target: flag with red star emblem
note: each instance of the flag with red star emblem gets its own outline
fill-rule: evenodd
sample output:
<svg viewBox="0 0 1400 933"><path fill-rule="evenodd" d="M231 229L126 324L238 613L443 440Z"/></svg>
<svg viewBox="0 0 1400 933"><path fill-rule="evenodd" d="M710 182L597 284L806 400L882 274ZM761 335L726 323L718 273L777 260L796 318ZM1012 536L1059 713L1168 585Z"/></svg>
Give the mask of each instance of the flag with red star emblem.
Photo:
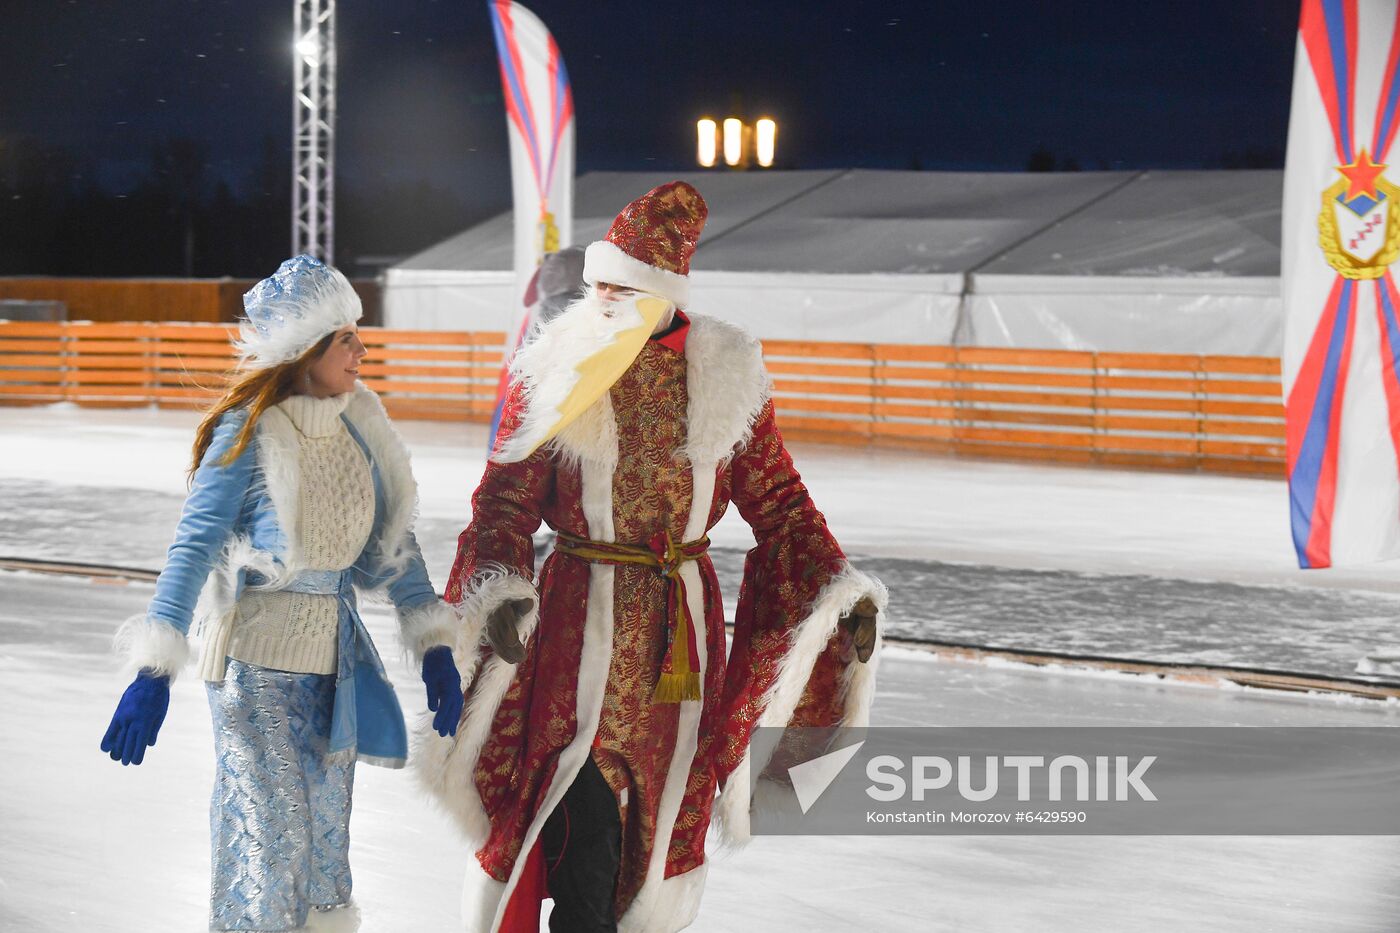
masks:
<svg viewBox="0 0 1400 933"><path fill-rule="evenodd" d="M1400 59L1400 3L1395 0L1304 0L1301 11L1285 177L1282 242L1282 291L1285 319L1283 373L1287 426L1287 465L1293 541L1300 567L1316 568L1400 558L1400 299L1391 267L1400 254L1400 190L1387 177L1400 112L1396 62Z"/></svg>

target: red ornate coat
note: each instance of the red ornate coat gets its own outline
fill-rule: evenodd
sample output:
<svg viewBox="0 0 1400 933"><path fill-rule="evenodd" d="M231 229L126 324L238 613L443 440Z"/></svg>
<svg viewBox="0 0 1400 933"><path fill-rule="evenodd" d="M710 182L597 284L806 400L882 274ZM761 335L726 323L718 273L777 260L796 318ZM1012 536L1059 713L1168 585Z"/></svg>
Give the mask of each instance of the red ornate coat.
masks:
<svg viewBox="0 0 1400 933"><path fill-rule="evenodd" d="M459 652L468 699L460 730L451 741L421 729L414 757L422 778L476 845L481 870L468 869L462 915L467 931L538 930L541 879L536 843L545 820L590 754L618 797L623 833L616 904L622 930L666 933L686 927L696 915L706 872L705 839L713 817L730 843L749 836L749 736L756 725L866 723L879 653L861 665L838 619L865 595L884 608L884 587L850 566L804 486L778 432L759 343L731 324L697 315L668 336L651 340L608 393L549 444L510 463L509 440L498 446L472 499L473 521L463 534L446 596L465 616L465 643ZM651 699L666 648L666 579L652 567L599 564L552 552L535 577L533 535L542 523L578 538L641 544L669 531L677 542L699 540L733 504L754 530L727 657L722 595L708 556L681 565L690 612L696 626L703 700L660 704ZM506 409L500 436L510 438L529 424L531 400L549 397L555 379L592 348L564 315L532 344ZM507 599L529 599L537 605L518 626L527 654L518 666L494 657L483 633L487 615Z"/></svg>

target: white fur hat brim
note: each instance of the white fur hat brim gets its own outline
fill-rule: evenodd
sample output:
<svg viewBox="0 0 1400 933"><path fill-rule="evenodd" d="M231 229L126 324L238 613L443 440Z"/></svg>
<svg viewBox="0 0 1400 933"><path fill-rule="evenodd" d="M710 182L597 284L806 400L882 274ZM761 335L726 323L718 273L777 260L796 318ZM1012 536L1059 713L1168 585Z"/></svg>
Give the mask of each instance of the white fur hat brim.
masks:
<svg viewBox="0 0 1400 933"><path fill-rule="evenodd" d="M363 314L361 301L348 280L339 270L319 264L295 270L290 277L283 271L292 263L309 257L298 257L285 263L278 274L257 284L245 297L245 314L239 321L239 338L235 344L244 368L261 369L291 362L312 348L323 338L359 321ZM273 288L268 285L279 276L285 277L284 287Z"/></svg>
<svg viewBox="0 0 1400 933"><path fill-rule="evenodd" d="M583 278L588 285L595 286L600 282L628 287L664 298L680 308L688 307L689 300L689 277L650 265L629 255L609 241L599 240L590 244L585 251Z"/></svg>

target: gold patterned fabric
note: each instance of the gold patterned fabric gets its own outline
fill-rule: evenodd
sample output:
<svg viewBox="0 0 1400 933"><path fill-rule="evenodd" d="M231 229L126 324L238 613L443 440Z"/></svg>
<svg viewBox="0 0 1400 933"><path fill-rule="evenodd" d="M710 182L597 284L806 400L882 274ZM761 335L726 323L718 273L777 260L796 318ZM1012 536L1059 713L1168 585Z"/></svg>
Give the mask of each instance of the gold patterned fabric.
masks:
<svg viewBox="0 0 1400 933"><path fill-rule="evenodd" d="M759 413L748 444L715 471L713 502L700 504L707 532L723 515L732 499L754 530L756 544L746 562L732 654L727 660L723 600L708 554L697 556L702 617L692 620L705 657L695 756L675 763L685 790L669 836L657 839L661 799L678 745L682 710L697 710L694 703L655 703L654 694L666 655L674 590L654 565L625 563L613 567L612 648L591 756L615 794L622 823L622 853L615 901L621 917L641 891L655 845L666 846L664 875L669 878L698 868L705 861L705 841L717 784L735 768L759 714L759 698L772 682L795 628L845 560L783 446L770 402ZM585 724L576 721L581 682L604 676L602 671L580 671L591 565L555 549L539 575L540 621L499 705L472 777L491 825L488 838L476 856L490 877L506 882L521 853L525 832L540 813L561 752ZM695 486L691 463L684 457L690 401L684 342L651 340L609 393L619 443L611 487L614 542L686 541ZM477 575L502 566L529 580L533 575L532 533L543 520L567 537L592 539L582 508L583 486L579 469L545 448L519 463L490 463L473 499L473 522L462 536L447 595L460 600ZM849 635L838 634L816 664L812 683L796 713L801 722L824 724L840 717L839 675L850 659ZM503 433L521 416L518 395L506 408ZM481 682L474 679L468 693L469 707ZM530 909L512 901L509 914ZM524 897L525 881L513 896Z"/></svg>
<svg viewBox="0 0 1400 933"><path fill-rule="evenodd" d="M626 907L642 884L653 845L660 800L677 735L679 705L652 702L667 646L668 614L668 582L651 568L633 565L614 569L613 660L604 694L603 709L593 755L604 776L627 805L622 809L623 843L618 885L618 908ZM645 541L658 534L683 537L691 507L692 483L689 466L679 454L686 442L686 370L684 357L652 340L610 392L619 441L618 460L613 479L613 515L615 538L620 541Z"/></svg>
<svg viewBox="0 0 1400 933"><path fill-rule="evenodd" d="M627 545L576 538L561 532L556 539L556 551L585 561L616 566L637 565L650 567L661 573L668 582L668 606L669 624L666 650L653 699L657 702L701 701L700 666L695 624L690 611L687 590L681 569L685 563L696 561L707 552L710 544L708 538L678 544L669 534L655 537L646 545Z"/></svg>
<svg viewBox="0 0 1400 933"><path fill-rule="evenodd" d="M688 276L690 262L708 215L708 207L697 189L685 182L673 181L657 187L630 203L617 215L605 239L629 256L653 267L682 276Z"/></svg>

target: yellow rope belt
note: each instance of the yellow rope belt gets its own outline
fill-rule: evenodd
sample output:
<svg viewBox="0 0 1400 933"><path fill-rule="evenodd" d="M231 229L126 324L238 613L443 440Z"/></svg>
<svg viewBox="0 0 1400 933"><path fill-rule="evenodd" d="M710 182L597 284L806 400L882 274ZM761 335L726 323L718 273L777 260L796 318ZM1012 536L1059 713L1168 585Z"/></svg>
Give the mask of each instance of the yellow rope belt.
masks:
<svg viewBox="0 0 1400 933"><path fill-rule="evenodd" d="M667 579L667 645L653 699L660 703L678 703L684 700L701 701L700 667L696 626L689 609L685 584L680 571L685 562L694 561L705 555L710 543L707 537L677 545L669 534L654 536L650 545L632 545L588 540L559 531L554 549L563 554L593 563L616 565L640 565L655 568ZM679 633L685 650L678 654L673 650Z"/></svg>

